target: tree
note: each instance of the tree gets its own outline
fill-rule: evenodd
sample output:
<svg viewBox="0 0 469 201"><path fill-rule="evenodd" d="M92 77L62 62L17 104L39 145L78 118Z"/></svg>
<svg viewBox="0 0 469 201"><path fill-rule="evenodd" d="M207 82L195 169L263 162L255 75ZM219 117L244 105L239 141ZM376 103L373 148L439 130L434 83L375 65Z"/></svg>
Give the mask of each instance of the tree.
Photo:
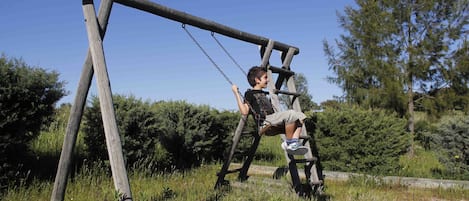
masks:
<svg viewBox="0 0 469 201"><path fill-rule="evenodd" d="M347 7L344 15L339 15L340 24L350 35L341 35L341 40L335 40L339 50L338 54L325 40L324 49L329 61L330 68L336 73L337 77L331 77L330 81L339 85L346 94L346 100L366 107L391 109L408 118L408 128L412 137L414 133L414 103L421 100L415 98L415 90L423 95L418 98L430 100L435 99L435 95L429 92L437 92L447 88L452 89L455 83L466 83L469 78L462 68L456 68L462 66L454 59L463 59L457 54L467 54L467 40L466 36L469 13L469 0L457 0L453 1L437 0L422 1L410 0L383 0L375 1L357 0L358 9ZM452 74L461 75L459 82L451 82ZM457 94L464 97L467 92ZM451 109L455 106L448 106L444 109ZM467 90L467 84L464 86L458 85ZM409 153L413 154L413 147Z"/></svg>
<svg viewBox="0 0 469 201"><path fill-rule="evenodd" d="M51 121L54 113L55 103L59 100L66 94L63 81L59 81L57 72L47 72L45 69L29 67L24 61L17 59L9 59L3 55L0 58L0 176L1 174L0 183L3 186L5 177L12 179L14 176L8 174L12 167L16 167L21 163L20 159L21 154L26 152L28 143L37 136L38 136L41 128ZM13 170L14 173L18 170Z"/></svg>
<svg viewBox="0 0 469 201"><path fill-rule="evenodd" d="M314 102L312 101L312 97L309 93L308 88L308 83L306 77L302 74L300 73L295 75L295 85L297 93L298 93L302 94L298 97L301 107L303 111L306 111L316 109L318 108L318 105ZM281 102L284 106L289 107L291 102L290 96L286 95L280 95L279 97Z"/></svg>

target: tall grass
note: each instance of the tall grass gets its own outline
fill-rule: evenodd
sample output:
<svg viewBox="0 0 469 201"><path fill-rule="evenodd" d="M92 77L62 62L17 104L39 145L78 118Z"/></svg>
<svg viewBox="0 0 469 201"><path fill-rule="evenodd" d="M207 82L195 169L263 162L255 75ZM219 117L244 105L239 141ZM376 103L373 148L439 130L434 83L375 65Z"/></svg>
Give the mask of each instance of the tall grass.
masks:
<svg viewBox="0 0 469 201"><path fill-rule="evenodd" d="M388 184L374 178L361 176L351 178L347 181L327 181L327 192L330 196L330 200L353 201L408 201L446 201L448 200L461 201L469 199L469 190L460 188L454 189L448 189L438 188L434 189L414 188L396 184Z"/></svg>
<svg viewBox="0 0 469 201"><path fill-rule="evenodd" d="M40 134L30 145L31 150L38 155L50 155L59 156L61 152L64 141L65 135L65 130L57 130L53 131L45 131ZM82 133L78 133L76 142L75 143L75 153L81 155L85 154L86 150L86 146L84 142L83 135Z"/></svg>
<svg viewBox="0 0 469 201"><path fill-rule="evenodd" d="M287 165L283 149L281 148L281 144L282 142L281 137L277 135L278 136L262 136L260 143L255 155L255 159L252 164L262 165L277 166L275 167L285 166Z"/></svg>
<svg viewBox="0 0 469 201"><path fill-rule="evenodd" d="M60 156L66 132L66 129L70 112L71 106L70 104L64 104L56 109L54 119L50 124L47 129L43 130L39 136L34 140L30 144L30 148L36 155L55 156ZM83 137L83 133L79 131L76 139L75 146L75 150L74 150L77 155L84 155L86 150L86 146Z"/></svg>
<svg viewBox="0 0 469 201"><path fill-rule="evenodd" d="M139 172L130 173L129 177L134 201L154 201L161 200L184 201L213 201L217 200L232 201L239 200L266 201L277 201L290 200L294 201L309 200L308 198L298 197L290 187L290 182L287 177L277 180L272 180L268 175L253 175L244 183L237 182L233 175L228 175L232 186L217 190L213 189L216 179L216 173L222 165L212 164L185 172L174 172L170 174L156 174L150 175ZM403 201L410 200L414 201L441 200L469 200L469 191L462 189L430 189L412 188L399 185L380 183L365 177L355 177L348 181L326 181L326 192L327 200L353 201ZM69 180L66 193L65 200L101 200L105 201L118 200L119 195L115 192L110 174L106 167L101 164L85 165L74 178ZM4 200L35 200L42 201L49 200L52 189L52 182L35 180L31 186L23 186L9 190L3 197Z"/></svg>
<svg viewBox="0 0 469 201"><path fill-rule="evenodd" d="M230 181L231 185L218 191L213 189L217 178L216 174L221 168L221 164L206 164L199 168L184 172L160 173L150 173L142 167L140 171L128 172L134 201L147 201L168 200L177 201L181 200L198 201L231 200L274 201L291 200L295 201L308 200L297 196L290 186L289 175L278 180L272 180L271 175L252 175L244 184L236 181L237 175L233 174L227 175L226 179ZM326 200L355 201L421 200L469 200L469 191L464 189L431 189L411 188L406 186L376 182L365 177L355 177L347 181L335 181L326 179ZM65 200L102 200L107 201L119 199L119 194L115 192L108 164L96 163L89 164L85 162L83 166L77 169L73 177L68 180ZM1 200L21 201L26 200L49 200L53 186L53 179L38 178L27 184L10 188L3 194ZM405 168L400 172L401 176L414 176L429 177L434 170L441 167L437 160L435 155L420 148L414 158L401 158L400 165ZM256 154L253 164L275 166L287 166L283 150L280 146L281 140L279 136L263 136ZM61 150L65 132L62 126L43 132L31 145L31 149L40 156L53 156L58 159ZM86 148L84 142L83 137L80 133L77 139L75 152L84 156Z"/></svg>
<svg viewBox="0 0 469 201"><path fill-rule="evenodd" d="M404 155L400 157L399 162L401 168L398 172L399 176L411 177L432 178L445 179L443 178L437 178L445 169L444 165L439 162L437 155L433 152L424 150L421 146L416 146L415 152L415 156Z"/></svg>

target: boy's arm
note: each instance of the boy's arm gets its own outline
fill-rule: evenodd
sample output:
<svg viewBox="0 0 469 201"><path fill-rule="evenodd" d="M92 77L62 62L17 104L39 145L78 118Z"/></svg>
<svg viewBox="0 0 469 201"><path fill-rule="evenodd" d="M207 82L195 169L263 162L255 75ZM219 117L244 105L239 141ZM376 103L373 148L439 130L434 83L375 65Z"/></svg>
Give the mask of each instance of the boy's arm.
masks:
<svg viewBox="0 0 469 201"><path fill-rule="evenodd" d="M238 87L236 85L232 85L232 90L235 96L237 103L239 109L241 114L244 115L248 115L249 111L249 106L245 103L243 101L240 94Z"/></svg>

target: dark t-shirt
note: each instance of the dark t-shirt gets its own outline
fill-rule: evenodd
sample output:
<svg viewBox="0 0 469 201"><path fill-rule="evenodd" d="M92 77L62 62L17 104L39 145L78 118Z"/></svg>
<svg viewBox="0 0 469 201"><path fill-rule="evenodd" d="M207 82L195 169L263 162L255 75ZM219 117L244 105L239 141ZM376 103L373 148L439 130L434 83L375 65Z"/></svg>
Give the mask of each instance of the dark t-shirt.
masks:
<svg viewBox="0 0 469 201"><path fill-rule="evenodd" d="M245 93L245 100L250 106L250 110L251 114L253 114L256 119L258 114L262 120L265 119L265 116L274 113L274 110L270 101L267 95L269 93L261 90L247 90ZM254 112L252 111L251 110L254 110Z"/></svg>

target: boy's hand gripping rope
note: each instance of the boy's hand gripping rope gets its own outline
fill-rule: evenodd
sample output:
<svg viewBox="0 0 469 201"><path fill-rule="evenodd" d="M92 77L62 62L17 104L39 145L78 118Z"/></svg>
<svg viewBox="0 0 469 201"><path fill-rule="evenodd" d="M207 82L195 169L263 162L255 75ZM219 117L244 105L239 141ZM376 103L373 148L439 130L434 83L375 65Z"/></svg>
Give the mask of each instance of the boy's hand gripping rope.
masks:
<svg viewBox="0 0 469 201"><path fill-rule="evenodd" d="M185 24L182 24L182 27L188 35L204 54L211 62L216 69L222 74L226 81L232 85L234 85L232 81L229 78L223 71L208 54L199 43L187 29L186 30ZM257 121L259 127L260 122L260 118L261 116L254 111L250 103L246 100L239 90L237 90L238 93L248 106L250 110L254 116ZM245 75L247 75L246 73L234 59L214 36L213 31L212 33L212 37L216 40L219 45L232 60L240 69Z"/></svg>

